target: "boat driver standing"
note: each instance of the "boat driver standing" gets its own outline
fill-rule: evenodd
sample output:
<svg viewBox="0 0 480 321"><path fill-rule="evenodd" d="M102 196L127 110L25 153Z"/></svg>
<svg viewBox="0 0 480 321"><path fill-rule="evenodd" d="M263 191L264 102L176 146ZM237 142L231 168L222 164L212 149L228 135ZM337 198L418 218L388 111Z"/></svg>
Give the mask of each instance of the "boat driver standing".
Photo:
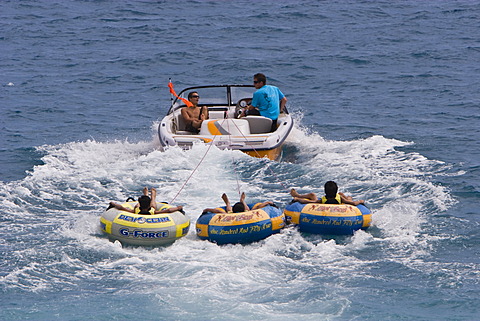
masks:
<svg viewBox="0 0 480 321"><path fill-rule="evenodd" d="M241 117L247 115L260 115L272 119L272 125L271 132L275 131L277 127L277 122L280 112L284 112L287 99L277 86L266 85L267 80L265 75L262 73L256 73L253 78L254 85L257 90L254 94L250 105L247 106L245 111L242 113Z"/></svg>

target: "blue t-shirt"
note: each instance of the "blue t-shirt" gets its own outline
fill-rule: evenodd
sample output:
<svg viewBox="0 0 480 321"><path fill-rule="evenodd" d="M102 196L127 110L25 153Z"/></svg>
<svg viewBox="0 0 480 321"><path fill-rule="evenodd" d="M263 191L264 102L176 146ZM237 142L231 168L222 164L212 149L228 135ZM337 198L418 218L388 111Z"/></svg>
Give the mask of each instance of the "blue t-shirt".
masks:
<svg viewBox="0 0 480 321"><path fill-rule="evenodd" d="M268 85L264 85L253 94L251 105L259 109L260 115L274 120L278 119L280 112L280 108L279 104L280 100L285 97L283 93L275 86Z"/></svg>

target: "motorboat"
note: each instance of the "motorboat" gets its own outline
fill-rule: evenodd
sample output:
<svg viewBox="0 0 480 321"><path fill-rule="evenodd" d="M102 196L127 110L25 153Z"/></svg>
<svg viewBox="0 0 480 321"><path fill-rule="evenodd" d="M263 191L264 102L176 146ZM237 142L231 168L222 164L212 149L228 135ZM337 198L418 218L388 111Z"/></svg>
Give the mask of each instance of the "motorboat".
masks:
<svg viewBox="0 0 480 321"><path fill-rule="evenodd" d="M266 157L272 160L278 160L282 154L282 147L293 126L293 119L286 109L280 113L277 123L277 128L272 132L272 120L266 117L249 115L241 118L243 108L250 104L255 89L254 85L208 85L206 86L188 87L179 92L172 100L170 108L159 124L158 131L160 143L164 149L170 146L178 146L184 149L190 149L195 143L212 144L221 149L239 150L251 156L261 158ZM208 108L209 119L204 120L198 133L188 131L184 120L181 114L181 109L186 107L186 97L190 91L197 91L201 99L198 106L204 106Z"/></svg>

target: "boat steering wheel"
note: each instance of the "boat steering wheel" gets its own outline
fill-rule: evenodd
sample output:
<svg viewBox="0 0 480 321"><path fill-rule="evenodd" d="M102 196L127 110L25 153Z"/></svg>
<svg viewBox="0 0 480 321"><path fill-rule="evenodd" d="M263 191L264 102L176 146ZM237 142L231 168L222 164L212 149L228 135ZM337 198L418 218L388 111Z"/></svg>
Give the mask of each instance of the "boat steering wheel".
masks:
<svg viewBox="0 0 480 321"><path fill-rule="evenodd" d="M236 105L234 117L237 118L241 115L244 109L247 105L251 104L252 99L250 98L243 98L239 100L238 101Z"/></svg>

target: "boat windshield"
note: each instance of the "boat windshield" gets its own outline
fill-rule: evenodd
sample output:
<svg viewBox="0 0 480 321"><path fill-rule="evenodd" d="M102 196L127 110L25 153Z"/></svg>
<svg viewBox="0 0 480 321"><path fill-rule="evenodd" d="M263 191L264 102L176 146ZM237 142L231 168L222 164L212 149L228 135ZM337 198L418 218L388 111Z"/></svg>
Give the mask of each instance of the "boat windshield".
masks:
<svg viewBox="0 0 480 321"><path fill-rule="evenodd" d="M240 99L247 98L251 98L255 89L252 85L223 85L221 86L206 86L190 87L183 90L179 93L180 97L187 99L189 93L193 91L197 92L200 97L199 105L220 106L235 106ZM174 110L185 104L180 100L176 98L171 110Z"/></svg>

